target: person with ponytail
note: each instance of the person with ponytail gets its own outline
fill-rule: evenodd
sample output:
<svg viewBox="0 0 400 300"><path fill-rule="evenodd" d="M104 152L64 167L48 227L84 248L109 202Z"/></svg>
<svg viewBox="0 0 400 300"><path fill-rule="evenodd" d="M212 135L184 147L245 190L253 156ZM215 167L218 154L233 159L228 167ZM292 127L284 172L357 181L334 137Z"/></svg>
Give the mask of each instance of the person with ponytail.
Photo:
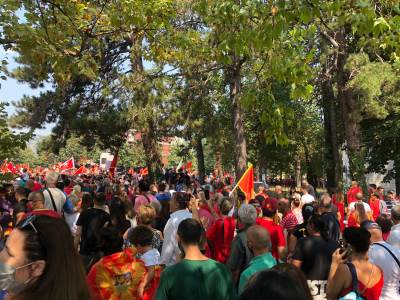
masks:
<svg viewBox="0 0 400 300"><path fill-rule="evenodd" d="M308 221L307 226L307 231L309 236L299 239L296 245L292 258L292 264L296 266L302 270L306 277L311 293L314 298L326 299L326 288L333 252L340 246L337 242L329 238L328 229L326 223L321 215L312 215Z"/></svg>

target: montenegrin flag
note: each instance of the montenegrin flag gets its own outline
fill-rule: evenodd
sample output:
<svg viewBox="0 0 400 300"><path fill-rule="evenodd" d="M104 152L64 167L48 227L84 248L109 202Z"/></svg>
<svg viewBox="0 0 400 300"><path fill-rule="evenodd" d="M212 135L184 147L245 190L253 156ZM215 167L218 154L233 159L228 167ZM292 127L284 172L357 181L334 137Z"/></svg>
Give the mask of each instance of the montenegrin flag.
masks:
<svg viewBox="0 0 400 300"><path fill-rule="evenodd" d="M72 158L66 161L60 165L60 170L63 171L73 169L75 168L74 158L72 156Z"/></svg>
<svg viewBox="0 0 400 300"><path fill-rule="evenodd" d="M254 172L253 165L251 164L250 163L248 168L237 183L238 188L246 195L246 200L247 202L252 199L253 199L255 195L254 190Z"/></svg>

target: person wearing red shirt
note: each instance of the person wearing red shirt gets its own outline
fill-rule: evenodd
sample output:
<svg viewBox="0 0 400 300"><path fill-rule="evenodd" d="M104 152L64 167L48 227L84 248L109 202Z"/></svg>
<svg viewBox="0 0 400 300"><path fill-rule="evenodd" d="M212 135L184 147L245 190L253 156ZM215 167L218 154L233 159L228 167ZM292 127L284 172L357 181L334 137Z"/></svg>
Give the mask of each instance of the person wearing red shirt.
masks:
<svg viewBox="0 0 400 300"><path fill-rule="evenodd" d="M351 186L348 191L347 194L347 203L348 205L353 202L357 201L356 196L357 193L362 193L362 191L360 187L358 186L358 182L356 181L352 181Z"/></svg>
<svg viewBox="0 0 400 300"><path fill-rule="evenodd" d="M284 234L283 229L277 222L277 215L278 203L277 199L273 198L269 198L265 203L262 209L263 213L263 218L256 218L256 224L262 226L269 232L271 239L271 245L272 243L271 251L272 255L277 259L283 258L285 250L286 243Z"/></svg>
<svg viewBox="0 0 400 300"><path fill-rule="evenodd" d="M371 208L372 212L373 220L376 220L380 213L380 203L379 194L375 193L373 194L371 194L369 200L369 204Z"/></svg>
<svg viewBox="0 0 400 300"><path fill-rule="evenodd" d="M344 196L342 190L338 188L336 194L333 194L332 198L333 204L337 207L338 211L338 220L340 225L340 229L342 233L345 227L344 221L345 217L344 200Z"/></svg>
<svg viewBox="0 0 400 300"><path fill-rule="evenodd" d="M236 224L236 220L232 217L229 217L228 215L232 208L231 202L227 198L223 198L219 206L220 211L222 215L221 219L216 220L214 224L209 228L206 235L208 240L211 247L211 258L221 263L225 263L228 258L230 254L230 249L234 236Z"/></svg>

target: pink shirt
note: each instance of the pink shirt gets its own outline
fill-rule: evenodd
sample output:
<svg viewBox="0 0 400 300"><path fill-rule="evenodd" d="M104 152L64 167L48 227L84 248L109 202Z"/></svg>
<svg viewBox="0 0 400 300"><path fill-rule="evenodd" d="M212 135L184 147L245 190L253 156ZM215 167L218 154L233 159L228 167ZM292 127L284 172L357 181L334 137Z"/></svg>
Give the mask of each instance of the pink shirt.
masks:
<svg viewBox="0 0 400 300"><path fill-rule="evenodd" d="M138 212L138 210L141 205L145 205L149 204L154 201L158 201L157 200L152 194L146 194L146 197L142 195L140 195L135 198L135 202L134 209L137 214Z"/></svg>

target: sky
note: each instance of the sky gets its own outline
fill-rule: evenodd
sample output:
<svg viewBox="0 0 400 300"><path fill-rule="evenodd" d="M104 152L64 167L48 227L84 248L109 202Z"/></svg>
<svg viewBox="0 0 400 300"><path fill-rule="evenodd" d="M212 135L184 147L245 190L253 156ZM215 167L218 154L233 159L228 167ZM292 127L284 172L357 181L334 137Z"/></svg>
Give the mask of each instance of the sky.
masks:
<svg viewBox="0 0 400 300"><path fill-rule="evenodd" d="M7 78L7 80L0 79L0 102L6 102L10 104L6 109L9 115L9 116L15 113L15 109L10 102L20 100L24 95L33 96L38 94L44 89L33 89L27 84L17 82L16 80L11 78ZM10 51L6 51L0 46L0 60L7 60L9 69L14 69L17 65L14 60L14 56L15 54ZM48 124L45 129L36 130L34 135L42 136L51 134L52 125Z"/></svg>

